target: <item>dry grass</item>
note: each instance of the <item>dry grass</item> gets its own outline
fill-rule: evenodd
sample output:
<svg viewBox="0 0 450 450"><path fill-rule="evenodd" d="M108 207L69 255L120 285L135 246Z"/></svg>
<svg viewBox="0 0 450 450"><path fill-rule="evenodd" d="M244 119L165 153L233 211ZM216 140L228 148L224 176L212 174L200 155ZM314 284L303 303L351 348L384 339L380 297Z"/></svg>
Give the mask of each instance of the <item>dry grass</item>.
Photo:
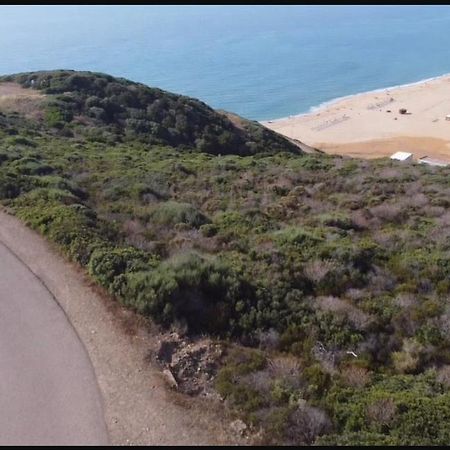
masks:
<svg viewBox="0 0 450 450"><path fill-rule="evenodd" d="M443 384L447 387L449 387L450 385L450 367L449 365L445 365L438 369L437 374L437 378L436 376L437 381Z"/></svg>
<svg viewBox="0 0 450 450"><path fill-rule="evenodd" d="M315 259L317 260L312 260L307 262L305 266L305 274L309 279L315 283L319 283L329 272L335 269L337 265L334 261L330 260L319 260Z"/></svg>
<svg viewBox="0 0 450 450"><path fill-rule="evenodd" d="M370 316L354 306L344 301L339 298L331 296L320 296L315 298L315 306L321 309L322 311L331 312L342 315L359 330L364 329L368 326L371 320Z"/></svg>
<svg viewBox="0 0 450 450"><path fill-rule="evenodd" d="M298 359L293 356L287 355L280 356L270 358L268 367L270 374L273 379L278 378L298 382L302 369L301 363Z"/></svg>
<svg viewBox="0 0 450 450"><path fill-rule="evenodd" d="M30 89L26 89L15 83L5 82L0 84L0 110L6 112L17 112L23 114L27 117L35 117L39 115L40 111L39 107L42 101L45 97L45 95L39 91Z"/></svg>
<svg viewBox="0 0 450 450"><path fill-rule="evenodd" d="M353 366L349 366L344 368L342 372L342 376L344 381L348 386L360 388L365 386L371 381L371 377L370 373L367 369L363 367Z"/></svg>
<svg viewBox="0 0 450 450"><path fill-rule="evenodd" d="M44 95L40 91L36 90L27 89L22 87L18 84L13 82L2 82L0 85L0 99L5 98L11 97L15 98L20 97L41 97Z"/></svg>
<svg viewBox="0 0 450 450"><path fill-rule="evenodd" d="M366 413L369 421L377 424L386 425L390 424L394 418L397 411L397 408L393 400L389 398L385 398L376 401L368 406Z"/></svg>

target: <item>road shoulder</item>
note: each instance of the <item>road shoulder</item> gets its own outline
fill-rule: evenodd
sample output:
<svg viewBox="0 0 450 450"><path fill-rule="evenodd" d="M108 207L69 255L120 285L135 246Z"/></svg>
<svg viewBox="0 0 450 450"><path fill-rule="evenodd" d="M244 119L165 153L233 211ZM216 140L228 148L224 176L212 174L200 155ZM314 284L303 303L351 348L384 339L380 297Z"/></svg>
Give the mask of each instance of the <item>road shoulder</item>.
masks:
<svg viewBox="0 0 450 450"><path fill-rule="evenodd" d="M137 317L106 297L88 278L82 270L58 255L54 247L36 232L28 228L14 216L0 210L0 241L10 249L42 282L57 300L83 343L90 357L104 401L105 419L112 445L215 445L226 444L227 432L224 424L218 421L214 413L199 409L197 401L183 402L183 407L175 403L167 391L165 383L158 369L151 364L148 357L149 343L152 338L146 327L136 325ZM128 321L131 325L127 333L124 326Z"/></svg>

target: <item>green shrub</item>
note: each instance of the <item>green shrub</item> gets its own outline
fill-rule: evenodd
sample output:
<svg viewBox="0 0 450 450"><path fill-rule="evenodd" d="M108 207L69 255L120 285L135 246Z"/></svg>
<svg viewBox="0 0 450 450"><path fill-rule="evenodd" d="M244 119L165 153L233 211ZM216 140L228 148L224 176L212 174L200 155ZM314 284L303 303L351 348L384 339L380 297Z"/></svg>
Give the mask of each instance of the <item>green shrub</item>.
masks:
<svg viewBox="0 0 450 450"><path fill-rule="evenodd" d="M236 308L240 300L246 298L251 292L245 282L225 264L217 260L207 260L193 253L188 253L164 262L153 270L134 274L126 273L122 285L120 295L125 303L131 305L136 304L137 309L144 314L149 314L156 320L167 325L176 320L186 321L190 331L194 333L205 332L217 335L237 332L239 326L237 322L238 314Z"/></svg>
<svg viewBox="0 0 450 450"><path fill-rule="evenodd" d="M238 382L244 376L259 371L265 368L267 364L267 360L261 352L252 349L235 347L231 349L228 353L224 362L223 366L218 373L215 381L215 385L219 393L225 398L231 398L234 403L239 409L243 408L247 412L254 410L262 405L262 400L258 392L253 387Z"/></svg>
<svg viewBox="0 0 450 450"><path fill-rule="evenodd" d="M104 286L109 287L117 276L126 273L130 273L148 270L151 266L148 255L143 252L131 247L127 248L114 248L110 247L97 248L93 251L88 263L88 273L92 276Z"/></svg>
<svg viewBox="0 0 450 450"><path fill-rule="evenodd" d="M329 374L323 371L323 370L319 364L315 364L310 366L304 370L302 375L308 384L306 394L312 398L319 398L324 396L331 385L331 378Z"/></svg>

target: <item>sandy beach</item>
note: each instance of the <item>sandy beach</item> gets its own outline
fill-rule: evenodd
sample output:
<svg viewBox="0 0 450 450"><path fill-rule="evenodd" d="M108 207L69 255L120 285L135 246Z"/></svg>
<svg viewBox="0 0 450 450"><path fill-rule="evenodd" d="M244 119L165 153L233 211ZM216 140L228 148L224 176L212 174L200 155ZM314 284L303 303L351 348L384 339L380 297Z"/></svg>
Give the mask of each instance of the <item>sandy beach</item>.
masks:
<svg viewBox="0 0 450 450"><path fill-rule="evenodd" d="M265 126L279 133L302 142L331 154L349 155L354 157L373 158L388 156L397 151L411 152L415 160L427 156L450 162L450 120L446 120L446 115L450 114L450 75L415 84L364 93L336 100L306 115L292 116L282 119L260 122ZM401 107L407 110L406 114L399 114Z"/></svg>

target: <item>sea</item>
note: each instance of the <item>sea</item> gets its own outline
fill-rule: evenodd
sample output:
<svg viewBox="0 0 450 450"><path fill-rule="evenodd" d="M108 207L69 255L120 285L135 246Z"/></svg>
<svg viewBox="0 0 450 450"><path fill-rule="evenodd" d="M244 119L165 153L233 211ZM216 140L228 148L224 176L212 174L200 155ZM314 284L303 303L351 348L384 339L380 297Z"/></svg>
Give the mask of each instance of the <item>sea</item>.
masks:
<svg viewBox="0 0 450 450"><path fill-rule="evenodd" d="M39 70L68 69L103 72L199 99L215 108L234 112L250 119L262 121L306 113L334 99L364 92L417 82L450 73L450 5L382 5L309 5L180 5L54 5L0 5L0 75Z"/></svg>

